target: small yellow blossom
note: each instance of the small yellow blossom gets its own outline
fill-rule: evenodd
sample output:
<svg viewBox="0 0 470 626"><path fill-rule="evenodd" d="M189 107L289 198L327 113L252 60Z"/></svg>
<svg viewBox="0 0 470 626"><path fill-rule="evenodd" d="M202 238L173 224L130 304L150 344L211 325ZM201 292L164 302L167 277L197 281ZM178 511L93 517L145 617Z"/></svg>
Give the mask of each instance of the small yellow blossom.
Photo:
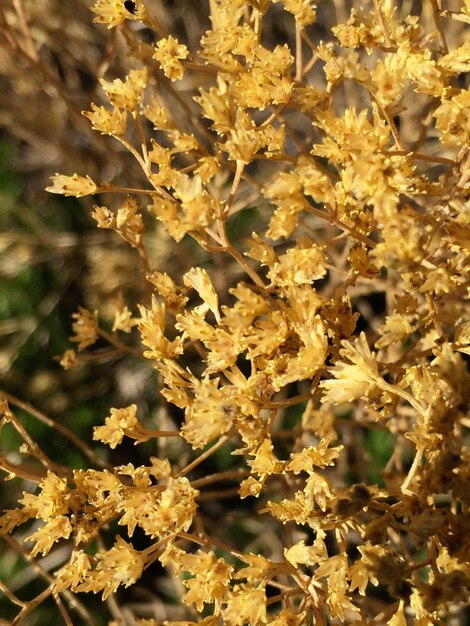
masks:
<svg viewBox="0 0 470 626"><path fill-rule="evenodd" d="M33 557L40 553L44 555L49 553L54 543L61 539L67 539L70 535L72 531L72 527L68 518L64 516L57 516L48 520L45 525L44 525L31 535L24 540L36 542L29 555Z"/></svg>
<svg viewBox="0 0 470 626"><path fill-rule="evenodd" d="M78 350L81 351L95 343L98 338L98 321L97 312L91 312L79 306L78 312L74 313L71 317L75 320L72 327L74 334L71 338L71 341L78 343Z"/></svg>
<svg viewBox="0 0 470 626"><path fill-rule="evenodd" d="M24 493L22 498L18 501L24 506L24 512L30 516L42 519L47 521L57 516L60 517L64 516L68 510L68 492L66 479L61 478L49 470L46 476L39 485L41 490L37 495L28 493Z"/></svg>
<svg viewBox="0 0 470 626"><path fill-rule="evenodd" d="M436 119L436 126L442 133L439 140L446 145L457 145L459 146L468 145L470 138L470 122L468 112L470 105L470 89L462 90L448 98L444 95L441 105L435 110L433 114Z"/></svg>
<svg viewBox="0 0 470 626"><path fill-rule="evenodd" d="M448 71L456 74L470 71L470 42L466 41L460 46L454 50L443 56L438 61L438 65Z"/></svg>
<svg viewBox="0 0 470 626"><path fill-rule="evenodd" d="M155 197L153 205L149 207L164 224L170 234L176 241L180 241L188 232L206 227L212 222L220 211L220 207L204 187L201 178L197 175L191 176L180 174L173 183L176 201Z"/></svg>
<svg viewBox="0 0 470 626"><path fill-rule="evenodd" d="M229 137L225 143L221 145L222 149L227 152L230 159L236 161L248 164L253 160L253 157L263 145L263 141L258 131L254 122L248 114L240 109L237 109L235 122L229 132Z"/></svg>
<svg viewBox="0 0 470 626"><path fill-rule="evenodd" d="M155 272L147 276L147 280L153 284L157 293L163 298L164 298L167 309L174 314L181 312L188 300L188 296L184 295L184 291L180 286L179 288L167 273Z"/></svg>
<svg viewBox="0 0 470 626"><path fill-rule="evenodd" d="M266 591L262 588L255 588L247 584L245 585L235 585L232 590L227 596L227 602L226 606L222 611L222 615L225 623L229 626L242 626L246 624L250 626L259 626L266 623Z"/></svg>
<svg viewBox="0 0 470 626"><path fill-rule="evenodd" d="M117 79L110 82L100 78L100 82L108 98L111 105L120 109L125 109L129 111L134 111L141 100L147 83L147 68L137 70L131 70L124 81Z"/></svg>
<svg viewBox="0 0 470 626"><path fill-rule="evenodd" d="M225 562L223 558L216 559L214 555L204 553L199 550L198 555L200 561L197 567L190 569L191 573L195 574L194 577L184 581L184 585L189 589L184 599L186 604L194 604L198 611L203 611L204 604L215 603L217 612L227 593L230 581L233 575L234 568Z"/></svg>
<svg viewBox="0 0 470 626"><path fill-rule="evenodd" d="M137 406L133 404L127 407L119 409L111 408L110 416L105 419L105 425L94 427L93 439L100 441L107 444L113 449L120 443L127 431L133 431L139 424L136 415Z"/></svg>
<svg viewBox="0 0 470 626"><path fill-rule="evenodd" d="M316 19L316 4L311 0L285 0L284 4L285 10L294 15L296 22L300 28L303 28L314 23Z"/></svg>
<svg viewBox="0 0 470 626"><path fill-rule="evenodd" d="M184 74L184 65L180 62L187 58L189 54L188 48L170 35L169 37L158 41L155 48L154 57L159 63L166 77L173 81L181 79Z"/></svg>
<svg viewBox="0 0 470 626"><path fill-rule="evenodd" d="M88 176L82 177L77 174L70 176L59 174L55 174L51 179L52 185L46 188L46 191L51 193L62 194L66 196L82 197L88 195L92 195L98 192L99 188L93 180Z"/></svg>
<svg viewBox="0 0 470 626"><path fill-rule="evenodd" d="M169 111L162 107L156 99L154 95L150 100L150 104L142 108L145 116L153 125L155 130L173 130L176 128L169 115Z"/></svg>
<svg viewBox="0 0 470 626"><path fill-rule="evenodd" d="M85 574L83 582L77 585L75 591L91 591L95 593L102 592L102 596L104 600L111 594L117 590L120 585L128 587L136 582L141 576L144 565L144 559L142 555L139 551L135 550L132 544L126 542L122 537L118 536L114 546L109 550L97 554L96 559L96 567Z"/></svg>
<svg viewBox="0 0 470 626"><path fill-rule="evenodd" d="M205 378L194 387L195 398L189 405L185 412L185 423L182 428L182 435L195 448L199 448L205 445L215 438L222 435L231 428L237 410L223 388L219 388L219 379L213 379Z"/></svg>
<svg viewBox="0 0 470 626"><path fill-rule="evenodd" d="M339 455L344 446L338 446L333 448L329 448L329 439L322 439L317 447L313 448L306 448L300 452L291 454L291 460L287 463L286 470L294 472L296 474L303 471L309 473L313 472L314 467L323 468L333 464L334 461Z"/></svg>
<svg viewBox="0 0 470 626"><path fill-rule="evenodd" d="M111 111L104 107L100 107L92 103L92 111L85 111L81 113L92 122L93 129L97 130L103 134L112 135L117 137L124 136L126 131L127 111L115 108Z"/></svg>
<svg viewBox="0 0 470 626"><path fill-rule="evenodd" d="M267 575L271 567L270 560L259 554L251 554L243 554L239 555L240 560L247 564L247 567L242 568L236 575L236 579L245 579L249 582L253 582Z"/></svg>
<svg viewBox="0 0 470 626"><path fill-rule="evenodd" d="M202 268L196 268L194 267L186 273L183 278L183 281L186 286L195 289L201 298L207 305L214 315L217 322L220 322L220 317L218 305L218 297L210 278L206 270Z"/></svg>
<svg viewBox="0 0 470 626"><path fill-rule="evenodd" d="M199 176L204 184L207 184L215 175L219 170L220 166L218 161L215 157L210 156L204 157L198 160L198 167L194 171L195 174Z"/></svg>
<svg viewBox="0 0 470 626"><path fill-rule="evenodd" d="M145 357L151 359L157 359L170 358L179 354L182 352L182 344L181 339L177 337L174 341L169 341L164 335L166 323L166 312L165 305L160 303L153 297L150 309L139 304L139 309L141 317L138 323L138 328L142 339L142 343L149 349L144 352Z"/></svg>
<svg viewBox="0 0 470 626"><path fill-rule="evenodd" d="M121 488L118 506L119 511L122 515L119 521L119 525L126 526L128 532L131 537L137 525L148 535L152 538L165 536L180 531L187 531L191 525L197 508L196 499L200 492L193 488L186 477L178 478L170 478L166 481L166 485L161 487L157 490L151 490L146 487Z"/></svg>
<svg viewBox="0 0 470 626"><path fill-rule="evenodd" d="M312 282L321 278L326 274L325 264L326 260L323 250L318 246L307 239L301 241L294 247L289 249L286 254L279 257L279 261L271 265L268 276L275 285L282 287L287 287L293 285L311 284Z"/></svg>
<svg viewBox="0 0 470 626"><path fill-rule="evenodd" d="M232 107L228 84L222 77L218 77L217 86L212 87L207 91L200 89L200 96L194 97L194 101L199 104L203 112L203 116L212 121L212 127L219 135L229 132L232 126L231 120L232 116Z"/></svg>
<svg viewBox="0 0 470 626"><path fill-rule="evenodd" d="M145 8L142 0L136 0L133 4L133 10L129 11L126 7L126 3L122 0L97 0L97 1L91 10L98 15L97 16L94 21L98 23L102 23L107 24L109 29L110 28L121 25L127 19L133 19L144 20L147 16Z"/></svg>
<svg viewBox="0 0 470 626"><path fill-rule="evenodd" d="M336 378L324 381L320 384L326 391L323 397L323 402L330 402L337 404L348 402L366 395L375 388L379 377L377 362L374 355L370 350L365 336L363 332L353 343L344 340L340 355L342 360L337 361L335 365L329 372Z"/></svg>
<svg viewBox="0 0 470 626"><path fill-rule="evenodd" d="M118 297L114 300L113 304L114 312L114 322L112 328L113 332L119 330L123 332L130 333L132 329L138 322L134 317L133 319L131 312L125 304L121 292Z"/></svg>
<svg viewBox="0 0 470 626"><path fill-rule="evenodd" d="M71 561L55 572L56 579L54 584L54 588L58 593L69 588L73 590L83 581L92 566L92 558L81 550L75 550L71 558Z"/></svg>
<svg viewBox="0 0 470 626"><path fill-rule="evenodd" d="M310 566L315 565L327 558L328 554L324 539L326 537L326 533L321 530L317 532L317 536L312 546L305 545L305 540L302 540L289 548L284 548L284 556L296 569L300 563Z"/></svg>
<svg viewBox="0 0 470 626"><path fill-rule="evenodd" d="M60 361L60 365L65 369L71 369L80 365L80 362L74 350L68 349L63 354Z"/></svg>

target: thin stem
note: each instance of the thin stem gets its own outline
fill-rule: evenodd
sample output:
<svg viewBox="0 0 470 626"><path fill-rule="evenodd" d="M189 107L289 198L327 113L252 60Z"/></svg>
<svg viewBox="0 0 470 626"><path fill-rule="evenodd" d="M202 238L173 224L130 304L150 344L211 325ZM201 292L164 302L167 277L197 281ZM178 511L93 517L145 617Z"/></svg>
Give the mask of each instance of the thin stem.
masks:
<svg viewBox="0 0 470 626"><path fill-rule="evenodd" d="M135 439L140 443L145 442L152 438L171 437L177 437L181 436L180 431L149 430L145 429L144 433L137 435L131 430L125 429L124 430L125 435L131 438Z"/></svg>
<svg viewBox="0 0 470 626"><path fill-rule="evenodd" d="M295 80L300 83L302 79L303 73L303 67L302 44L302 30L296 20L295 29L295 45L296 49L295 60L296 69L295 76Z"/></svg>
<svg viewBox="0 0 470 626"><path fill-rule="evenodd" d="M309 204L305 209L306 211L323 219L328 222L332 223L342 230L347 232L354 238L369 247L374 248L377 244L372 240L368 237L357 231L351 226L347 225L330 212L327 213L316 208Z"/></svg>
<svg viewBox="0 0 470 626"><path fill-rule="evenodd" d="M139 194L152 195L156 196L161 197L161 192L157 190L153 189L144 189L138 188L120 187L103 181L99 187L98 192L101 193L109 193L132 194Z"/></svg>
<svg viewBox="0 0 470 626"><path fill-rule="evenodd" d="M262 279L241 254L229 241L227 235L224 222L220 219L219 224L219 228L221 243L223 246L223 250L232 256L240 265L250 277L257 286L265 291L267 287Z"/></svg>
<svg viewBox="0 0 470 626"><path fill-rule="evenodd" d="M374 0L374 5L378 20L382 29L385 43L388 48L392 46L387 26L386 25L382 13L379 0Z"/></svg>
<svg viewBox="0 0 470 626"><path fill-rule="evenodd" d="M48 416L31 405L0 389L0 396L3 396L9 403L22 409L42 423L58 431L78 448L79 448L88 459L98 466L104 468L112 469L112 466L107 463L103 460L79 437L72 431L67 428L64 424L55 421Z"/></svg>
<svg viewBox="0 0 470 626"><path fill-rule="evenodd" d="M12 604L16 604L17 606L24 607L25 603L18 598L16 596L14 593L10 591L10 590L2 580L0 580L0 590L9 600Z"/></svg>
<svg viewBox="0 0 470 626"><path fill-rule="evenodd" d="M400 151L406 151L400 139L399 133L393 118L385 107L383 107L376 101L388 125L393 136L394 140Z"/></svg>
<svg viewBox="0 0 470 626"><path fill-rule="evenodd" d="M201 463L208 458L218 449L227 442L229 438L226 436L222 436L214 445L203 453L184 468L177 473L175 477L181 477L186 475Z"/></svg>
<svg viewBox="0 0 470 626"><path fill-rule="evenodd" d="M442 49L444 54L448 54L448 47L444 32L442 25L441 16L441 12L437 0L431 0L434 21L435 23Z"/></svg>
<svg viewBox="0 0 470 626"><path fill-rule="evenodd" d="M401 486L401 491L405 494L409 493L408 487L417 471L423 458L424 453L422 449L417 451L415 456L411 467L406 477Z"/></svg>
<svg viewBox="0 0 470 626"><path fill-rule="evenodd" d="M39 484L44 478L46 474L40 474L34 473L27 469L21 466L13 465L8 462L3 454L0 454L0 468L10 475L5 480L15 477L22 478L22 479L37 483Z"/></svg>
<svg viewBox="0 0 470 626"><path fill-rule="evenodd" d="M11 621L11 626L16 626L22 622L26 616L47 598L52 594L52 584L34 598L28 601L26 605L22 609L18 615Z"/></svg>
<svg viewBox="0 0 470 626"><path fill-rule="evenodd" d="M17 554L21 555L22 558L27 561L32 568L43 578L50 583L52 588L55 580L40 564L35 558L32 558L19 542L10 535L3 535L2 537ZM69 590L64 590L61 594L65 597L71 609L73 609L82 619L85 623L91 626L98 626L95 620L84 604Z"/></svg>
<svg viewBox="0 0 470 626"><path fill-rule="evenodd" d="M52 596L61 614L64 619L66 626L73 626L73 622L59 595L53 592Z"/></svg>
<svg viewBox="0 0 470 626"><path fill-rule="evenodd" d="M117 348L122 352L129 354L133 356L142 357L143 352L137 348L133 348L120 341L119 339L112 334L100 328L98 330L98 335L113 345Z"/></svg>
<svg viewBox="0 0 470 626"><path fill-rule="evenodd" d="M139 113L136 111L133 112L133 117L135 121L140 141L141 145L142 155L145 162L148 169L149 167L149 161L148 154L146 137L143 129Z"/></svg>
<svg viewBox="0 0 470 626"><path fill-rule="evenodd" d="M383 390L399 396L408 401L419 414L425 414L428 408L427 406L422 403L418 401L409 393L401 389L395 385L392 385L386 382L382 379L378 379L377 386Z"/></svg>
<svg viewBox="0 0 470 626"><path fill-rule="evenodd" d="M32 35L24 10L23 4L21 0L13 0L13 5L17 14L22 31L25 38L28 50L28 54L36 63L38 60L38 54L34 42Z"/></svg>
<svg viewBox="0 0 470 626"><path fill-rule="evenodd" d="M430 155L428 155L417 152L402 150L384 150L383 153L388 156L408 156L412 159L421 160L434 163L444 164L452 166L456 165L455 161L449 158Z"/></svg>
<svg viewBox="0 0 470 626"><path fill-rule="evenodd" d="M208 500L212 502L224 498L232 498L235 496L239 495L239 487L234 487L232 488L222 489L218 490L214 490L202 493L198 498L198 502L200 502Z"/></svg>
<svg viewBox="0 0 470 626"><path fill-rule="evenodd" d="M239 469L216 473L193 481L191 483L193 487L198 488L214 482L235 480L242 478L250 474L250 471L247 469L239 468Z"/></svg>
<svg viewBox="0 0 470 626"><path fill-rule="evenodd" d="M231 189L223 211L222 219L227 219L228 216L232 207L233 202L241 181L241 179L245 166L243 162L237 160L236 165L235 175L233 180Z"/></svg>
<svg viewBox="0 0 470 626"><path fill-rule="evenodd" d="M10 410L8 416L3 418L3 420L8 420L21 436L28 447L28 453L35 457L49 470L61 476L67 476L70 472L69 468L60 465L51 460L41 449L25 429L21 422Z"/></svg>

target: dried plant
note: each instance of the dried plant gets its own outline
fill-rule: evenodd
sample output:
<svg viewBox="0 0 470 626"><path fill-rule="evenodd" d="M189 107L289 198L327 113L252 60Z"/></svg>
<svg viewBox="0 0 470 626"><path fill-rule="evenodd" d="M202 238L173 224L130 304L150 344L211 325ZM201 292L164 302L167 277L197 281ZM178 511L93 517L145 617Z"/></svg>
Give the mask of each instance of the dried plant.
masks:
<svg viewBox="0 0 470 626"><path fill-rule="evenodd" d="M16 429L24 443L13 458L1 457L6 476L32 485L0 519L0 533L9 546L24 556L46 585L34 599L21 599L2 582L5 596L20 609L11 624L26 623L38 605L51 598L66 624L99 622L89 610L89 594L103 594L102 616L109 624L239 626L466 624L470 586L469 357L470 353L469 282L470 92L465 83L470 66L470 3L396 3L386 0L350 4L299 0L209 0L209 15L190 20L204 5L188 6L182 23L173 32L150 1L98 0L92 8L97 23L107 26L116 49L126 47L129 70L115 78L111 59L99 81L104 94L83 113L96 131L115 140L122 167L74 171L53 176L48 191L78 198L96 197L91 213L99 228L114 231L139 258L141 293L136 303L125 280L121 296L75 312L71 348L61 358L65 369L123 354L146 362L157 372L153 400L161 399L157 410L137 395L128 406L115 406L93 429L94 446L18 399L3 394L2 427ZM88 463L81 469L65 467L39 449L13 408L22 408L75 444ZM383 466L377 468L367 441L376 435L391 445ZM195 36L194 21L208 29ZM54 553L54 566L42 565Z"/></svg>

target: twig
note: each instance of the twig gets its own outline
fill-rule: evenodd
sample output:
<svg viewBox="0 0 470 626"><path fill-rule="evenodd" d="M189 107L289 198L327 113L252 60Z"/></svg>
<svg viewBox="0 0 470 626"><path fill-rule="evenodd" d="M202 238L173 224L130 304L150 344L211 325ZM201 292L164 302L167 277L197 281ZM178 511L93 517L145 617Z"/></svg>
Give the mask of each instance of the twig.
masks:
<svg viewBox="0 0 470 626"><path fill-rule="evenodd" d="M201 463L211 456L211 455L229 440L228 436L222 436L214 445L199 456L184 468L177 473L175 477L181 477L186 475Z"/></svg>
<svg viewBox="0 0 470 626"><path fill-rule="evenodd" d="M0 389L0 397L3 396L9 403L22 409L42 423L58 431L78 448L79 448L88 459L98 466L104 468L112 469L112 466L107 463L103 460L79 437L72 431L67 428L64 424L55 421L48 416L31 405Z"/></svg>

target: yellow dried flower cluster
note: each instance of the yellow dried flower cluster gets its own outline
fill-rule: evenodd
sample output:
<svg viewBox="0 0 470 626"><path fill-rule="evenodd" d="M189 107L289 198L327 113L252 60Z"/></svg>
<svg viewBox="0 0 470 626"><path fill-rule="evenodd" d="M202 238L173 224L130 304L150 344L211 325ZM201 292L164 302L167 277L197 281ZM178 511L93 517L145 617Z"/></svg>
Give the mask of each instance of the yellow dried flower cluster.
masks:
<svg viewBox="0 0 470 626"><path fill-rule="evenodd" d="M331 22L331 4L304 0L210 0L210 26L195 49L163 29L144 1L99 0L95 5L96 21L118 30L133 65L126 76L101 82L107 101L84 113L98 132L115 138L142 168L142 187L133 189L126 180L94 182L86 173L54 176L48 191L78 197L100 194L92 213L98 227L113 230L141 256L149 291L135 309L122 298L114 303L115 321L110 333L99 322L99 312L81 308L74 316L72 341L79 346L62 357L64 367L77 367L93 354L98 339L149 362L157 373L164 410L157 425L139 413L139 402L115 408L94 427L93 439L115 450L128 439L152 449L147 464L112 464L82 443L92 467L72 470L57 465L25 438L25 452L42 464L36 488L0 517L0 535L15 537L16 529L29 522L30 559L64 545L68 559L50 577L44 597L62 598L73 607L86 591L113 598L111 623L150 626L288 626L445 624L449 615L465 623L470 586L470 370L469 268L470 264L470 47L467 41L470 3L446 10L438 0L423 4L421 14L409 14L408 4L382 0L357 3L349 13ZM182 611L148 615L129 604L124 613L116 608L145 573L164 569ZM199 251L180 274L153 264L149 248L166 235L180 246L190 238ZM375 470L364 442L374 432L393 442L384 467ZM253 206L257 211L256 230L244 241L230 227L238 216ZM265 30L277 20L290 21L290 44L273 42ZM206 464L224 449L231 460L230 469L206 473ZM7 460L1 463L9 478L32 478ZM22 426L4 401L1 422ZM29 604L22 606L16 625L30 612ZM371 309L379 296L383 304L378 316Z"/></svg>

